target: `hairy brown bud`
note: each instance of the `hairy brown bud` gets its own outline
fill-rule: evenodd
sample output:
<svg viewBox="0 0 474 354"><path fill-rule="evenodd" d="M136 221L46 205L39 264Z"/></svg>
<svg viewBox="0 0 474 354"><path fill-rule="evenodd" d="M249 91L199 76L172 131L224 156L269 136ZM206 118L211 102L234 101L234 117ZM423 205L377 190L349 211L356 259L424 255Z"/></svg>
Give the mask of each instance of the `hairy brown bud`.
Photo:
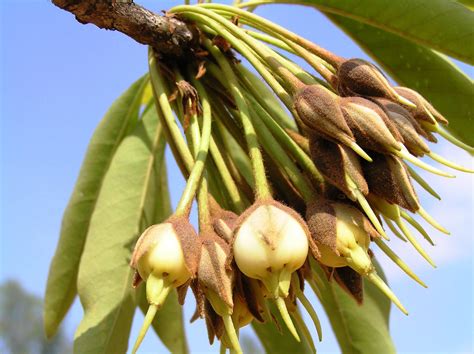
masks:
<svg viewBox="0 0 474 354"><path fill-rule="evenodd" d="M340 65L337 73L338 77L338 91L343 96L383 97L394 101L410 103L408 100L408 102L395 91L381 71L374 65L362 59L349 59Z"/></svg>
<svg viewBox="0 0 474 354"><path fill-rule="evenodd" d="M359 97L342 97L340 100L342 110L345 118L358 144L363 148L383 153L387 153L400 150L401 146L389 129L386 123L389 119L380 107L376 104L366 99Z"/></svg>
<svg viewBox="0 0 474 354"><path fill-rule="evenodd" d="M295 93L294 104L298 115L305 125L312 130L325 137L342 143L349 146L354 141L354 138L344 118L338 102L338 96L333 93L321 85L309 85Z"/></svg>
<svg viewBox="0 0 474 354"><path fill-rule="evenodd" d="M309 142L311 157L316 166L327 181L346 194L351 200L355 200L356 196L353 189L352 184L348 184L348 179L352 180L356 186L364 195L368 195L368 186L363 174L360 162L358 156L350 149L346 146L329 141L314 134L310 135Z"/></svg>
<svg viewBox="0 0 474 354"><path fill-rule="evenodd" d="M209 206L211 217L212 226L217 235L223 239L229 244L231 243L233 236L233 231L236 225L236 222L238 218L238 215L230 211L223 209L212 196L209 196Z"/></svg>
<svg viewBox="0 0 474 354"><path fill-rule="evenodd" d="M411 153L416 156L422 156L426 153L431 152L428 146L419 135L425 133L418 123L404 107L385 99L377 99L376 101L385 111L390 119L395 125L403 138L404 144L409 151Z"/></svg>
<svg viewBox="0 0 474 354"><path fill-rule="evenodd" d="M370 192L392 204L396 204L413 212L417 211L420 206L417 195L411 181L406 167L403 161L397 157L393 156L378 154L374 154L373 162L369 164L363 164L363 168L364 174L368 183Z"/></svg>
<svg viewBox="0 0 474 354"><path fill-rule="evenodd" d="M417 92L411 89L404 87L394 87L395 91L400 95L404 97L415 104L417 107L409 106L403 106L411 113L415 119L419 121L424 121L434 125L437 121L442 124L448 124L447 119L442 116L424 97Z"/></svg>
<svg viewBox="0 0 474 354"><path fill-rule="evenodd" d="M202 244L202 248L200 261L198 271L198 281L206 297L211 303L215 311L221 316L232 314L233 302L233 298L232 294L234 277L231 266L231 259L232 261L230 246L212 231L208 231L201 234Z"/></svg>

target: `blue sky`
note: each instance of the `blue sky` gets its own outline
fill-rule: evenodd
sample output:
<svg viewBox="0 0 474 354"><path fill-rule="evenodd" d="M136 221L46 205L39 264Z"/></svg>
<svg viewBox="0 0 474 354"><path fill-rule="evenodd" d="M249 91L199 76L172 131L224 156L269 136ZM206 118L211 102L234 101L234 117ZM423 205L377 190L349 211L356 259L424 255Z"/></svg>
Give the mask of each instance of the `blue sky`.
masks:
<svg viewBox="0 0 474 354"><path fill-rule="evenodd" d="M71 193L89 139L96 125L113 100L147 69L145 47L116 32L100 30L91 25L80 25L70 14L56 8L47 1L16 1L2 0L0 6L0 110L0 142L1 224L0 282L12 278L19 280L25 288L39 296L43 295L50 260L55 249L63 210ZM391 331L399 352L460 353L472 352L473 314L473 197L474 181L472 176L456 173L459 177L453 181L430 176L433 185L443 197L443 202L437 202L420 190L420 197L426 209L451 231L449 238L432 229L430 233L438 245L429 250L439 267L431 270L407 245L397 245L397 250L430 287L424 290L396 269L381 255L379 259L385 267L391 286L411 313L407 318L394 309L391 318ZM346 36L315 11L299 7L278 6L262 8L257 12L345 57L366 57ZM209 348L204 325L201 321L187 327L192 352L216 352L218 348ZM323 319L324 341L317 346L320 353L338 352L337 344L321 308L314 299L315 308ZM466 153L442 142L434 150L472 168L473 160ZM65 324L70 337L81 317L81 306L77 301ZM142 352L163 352L164 348L151 331L144 343ZM175 166L170 171L175 205L184 183ZM161 1L142 1L144 5L157 11L171 7L179 2ZM186 323L195 308L190 298L185 308ZM137 314L132 335L133 340L142 317ZM474 76L472 67L461 64L463 70Z"/></svg>

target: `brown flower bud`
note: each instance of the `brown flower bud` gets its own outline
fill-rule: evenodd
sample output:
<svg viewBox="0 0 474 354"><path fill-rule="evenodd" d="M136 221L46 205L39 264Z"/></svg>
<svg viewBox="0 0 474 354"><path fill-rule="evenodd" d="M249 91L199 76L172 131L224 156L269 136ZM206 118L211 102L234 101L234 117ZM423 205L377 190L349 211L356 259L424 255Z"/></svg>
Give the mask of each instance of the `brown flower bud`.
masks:
<svg viewBox="0 0 474 354"><path fill-rule="evenodd" d="M221 238L211 230L207 230L201 235L202 243L202 248L200 261L198 271L198 280L199 286L214 310L222 319L228 340L227 345L231 347L238 353L242 353L233 322L231 317L234 307L233 297L234 277L234 273L231 266L232 258L230 246Z"/></svg>
<svg viewBox="0 0 474 354"><path fill-rule="evenodd" d="M403 142L409 152L416 156L422 156L425 154L430 152L428 145L421 139L420 134L426 137L426 134L419 124L404 107L385 99L377 99L373 100L382 107L389 118L397 128L403 139Z"/></svg>
<svg viewBox="0 0 474 354"><path fill-rule="evenodd" d="M223 239L226 243L230 244L232 240L233 236L233 231L236 225L236 222L238 218L238 215L230 211L223 209L212 196L209 196L209 206L211 217L212 226L216 234Z"/></svg>
<svg viewBox="0 0 474 354"><path fill-rule="evenodd" d="M364 174L368 183L370 192L392 204L396 204L413 212L417 211L420 207L417 195L410 179L408 171L403 161L397 157L393 156L378 154L374 154L374 159L372 163L368 164L363 164L363 168Z"/></svg>
<svg viewBox="0 0 474 354"><path fill-rule="evenodd" d="M417 92L411 89L404 87L394 87L395 91L400 95L404 97L415 104L416 107L403 105L413 116L416 120L420 121L424 121L434 125L438 122L442 124L448 124L448 121L421 95Z"/></svg>
<svg viewBox="0 0 474 354"><path fill-rule="evenodd" d="M356 96L377 97L381 97L408 104L412 103L401 96L395 91L381 71L374 65L362 59L349 59L340 65L337 73L338 77L338 90L341 95L346 96Z"/></svg>
<svg viewBox="0 0 474 354"><path fill-rule="evenodd" d="M295 94L294 102L295 108L300 118L307 127L325 137L349 145L354 142L354 138L344 118L338 102L338 96L321 85L307 85Z"/></svg>
<svg viewBox="0 0 474 354"><path fill-rule="evenodd" d="M396 139L387 126L386 121L389 120L385 113L375 103L360 97L342 97L340 100L342 110L345 118L357 142L362 148L372 150L383 153L387 153L401 150L401 145Z"/></svg>
<svg viewBox="0 0 474 354"><path fill-rule="evenodd" d="M363 175L361 166L357 155L350 149L343 145L332 142L313 134L309 139L309 146L312 159L318 169L327 181L343 192L352 200L357 199L352 186L353 184L348 185L348 177L352 180L356 186L364 195L368 195L368 186Z"/></svg>
<svg viewBox="0 0 474 354"><path fill-rule="evenodd" d="M294 104L296 112L303 123L312 131L326 138L343 144L349 147L366 160L371 161L370 157L364 152L356 142L342 112L338 101L340 97L320 85L307 85L295 93L294 100Z"/></svg>
<svg viewBox="0 0 474 354"><path fill-rule="evenodd" d="M211 303L215 311L221 316L232 314L233 302L233 295L232 297L234 276L230 265L232 260L230 246L223 240L213 232L209 231L201 234L202 245L201 256L198 271L198 281L202 288L207 298Z"/></svg>

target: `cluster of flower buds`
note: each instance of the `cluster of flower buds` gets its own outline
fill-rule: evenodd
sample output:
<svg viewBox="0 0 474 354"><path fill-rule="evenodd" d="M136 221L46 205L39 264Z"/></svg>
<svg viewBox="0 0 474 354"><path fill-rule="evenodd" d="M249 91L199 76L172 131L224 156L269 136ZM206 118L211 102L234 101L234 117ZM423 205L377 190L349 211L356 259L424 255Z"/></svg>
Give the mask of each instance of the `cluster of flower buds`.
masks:
<svg viewBox="0 0 474 354"><path fill-rule="evenodd" d="M309 204L307 208L307 218L312 235L321 253L319 262L330 268L349 268L375 283L405 312L404 308L393 294L376 275L370 259L369 244L372 240L410 276L424 285L379 237L387 238L380 219L399 237L410 242L414 247L432 266L436 265L415 238L402 220L406 221L414 227L433 245L432 241L423 228L408 212L418 214L434 227L442 232L449 234L447 230L437 223L422 207L412 183L412 178L433 195L438 196L431 188L404 160L433 173L447 177L455 177L416 158L426 156L451 168L470 173L474 171L455 164L431 151L427 143L438 141L434 134L441 131L460 147L466 147L439 126L448 124L447 120L418 93L410 89L402 87L392 87L383 74L373 65L358 58L342 61L337 71L337 93L319 85L304 85L294 90L294 105L308 138L309 150L313 161L330 187L326 187L326 197ZM340 192L349 200L343 204L340 200ZM357 298L357 290L352 293Z"/></svg>
<svg viewBox="0 0 474 354"><path fill-rule="evenodd" d="M211 197L212 223L198 234L184 217L172 217L163 223L149 227L138 240L132 258L131 265L136 271L134 286L138 285L143 279L146 283L146 294L150 306L134 349L134 353L140 344L156 312L163 304L170 290L177 287L180 293L190 285L196 297L197 308L195 317L205 318L211 344L216 336L223 345L238 353L242 352L238 339L238 329L255 320L262 322L273 320L267 301L274 302L290 332L299 340L298 332L292 321L291 316L300 316L295 311L294 303L297 296L303 297L300 284L301 270L307 260L309 252L319 259L319 251L304 220L292 209L272 199L258 201L239 216L221 208ZM294 309L290 315L288 308ZM311 308L312 316L316 317Z"/></svg>
<svg viewBox="0 0 474 354"><path fill-rule="evenodd" d="M417 92L403 87L393 87L378 68L360 59L336 60L327 85L321 85L308 73L294 74L296 63L281 65L283 59L248 39L244 42L258 54L258 59L232 36L224 32L212 41L203 36L203 57L212 56L212 60L205 59L198 69L199 84L195 75L190 80L198 87L191 100L199 101L204 96L202 113L196 109L182 117L183 109L173 108L185 130L190 126L192 138L199 135L199 120L195 117L202 114L202 122L212 102L214 111L206 117L215 120L219 129L200 140L210 142L210 151L222 177L225 190L219 199L216 189L205 189L205 197L198 195L199 236L185 217L173 216L165 222L148 228L137 242L131 265L136 271L136 286L141 279L146 282L147 297L150 307L135 347L136 351L156 312L163 303L169 291L177 287L181 304L188 285L193 290L197 306L193 320L204 317L211 345L216 337L224 349L229 348L231 352L242 353L238 338L240 328L252 322L277 322L279 317L297 341L302 334L315 351L311 336L297 308L297 302L303 306L313 321L321 340L321 329L316 313L304 293L305 281L318 293L317 275L326 273L327 278L318 281L335 281L359 303L363 302L363 279L374 284L406 315L405 308L377 272L370 247L375 244L406 273L421 285L426 286L390 248L384 224L399 237L410 242L431 265L435 264L406 226L406 221L432 243L426 231L409 213L416 213L442 232L449 233L422 208L411 179L436 196L435 192L405 161L444 177L455 177L418 159L425 156L454 169L472 172L445 159L431 151L428 143L438 141L434 134L439 133L461 147L466 147L442 128L448 121ZM264 74L268 67L276 82L265 78L270 85L294 116L294 122L272 104L277 100L253 75L243 69L230 51L233 45ZM205 166L197 153L195 165L189 174L187 190L208 187L207 177L197 178L194 167ZM206 12L215 19L220 17L203 6L193 16L203 32L210 29ZM239 27L220 18L227 28L245 38ZM175 12L192 13L193 7L176 7ZM178 153L177 161L184 162L187 156ZM211 177L215 171L208 164L206 170ZM248 175L240 171L237 165L247 167ZM258 67L258 60L265 61L265 68ZM171 131L174 125L165 121ZM234 211L225 210L224 203Z"/></svg>

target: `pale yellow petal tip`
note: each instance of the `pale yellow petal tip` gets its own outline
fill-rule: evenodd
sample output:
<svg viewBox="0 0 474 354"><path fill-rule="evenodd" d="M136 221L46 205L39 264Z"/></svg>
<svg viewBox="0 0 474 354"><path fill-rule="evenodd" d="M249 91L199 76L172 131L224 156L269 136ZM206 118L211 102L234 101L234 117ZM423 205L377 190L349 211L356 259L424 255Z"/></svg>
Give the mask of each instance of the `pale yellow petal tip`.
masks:
<svg viewBox="0 0 474 354"><path fill-rule="evenodd" d="M467 173L474 173L474 170L460 165L453 162L431 151L431 152L427 154L430 157L435 161L436 161L446 166L459 171Z"/></svg>
<svg viewBox="0 0 474 354"><path fill-rule="evenodd" d="M384 232L380 232L379 230L379 233L383 239L387 240L385 241L390 241L390 238L383 229L381 230Z"/></svg>
<svg viewBox="0 0 474 354"><path fill-rule="evenodd" d="M427 213L428 212L421 207L417 210L417 213L431 225L438 230L443 233L447 235L450 235L450 232L436 221L431 215Z"/></svg>
<svg viewBox="0 0 474 354"><path fill-rule="evenodd" d="M352 142L349 147L361 157L367 161L369 162L373 162L373 159L359 146L356 142Z"/></svg>
<svg viewBox="0 0 474 354"><path fill-rule="evenodd" d="M415 104L409 100L400 95L397 94L396 96L398 101L403 104L410 107L415 108L417 107L416 104Z"/></svg>
<svg viewBox="0 0 474 354"><path fill-rule="evenodd" d="M381 291L406 315L408 315L408 312L397 297L384 281L384 280L377 275L377 273L373 272L367 275L368 280L370 281Z"/></svg>
<svg viewBox="0 0 474 354"><path fill-rule="evenodd" d="M275 299L276 304L284 322L290 332L299 343L301 341L296 329L292 321L285 303L284 299L280 297L279 297Z"/></svg>
<svg viewBox="0 0 474 354"><path fill-rule="evenodd" d="M408 152L405 147L400 151L394 154L398 156L431 173L441 176L449 178L455 178L456 176L447 172L444 171L436 168L422 161Z"/></svg>
<svg viewBox="0 0 474 354"><path fill-rule="evenodd" d="M155 316L158 309L158 306L152 305L150 305L146 314L145 317L144 321L139 333L132 350L132 354L135 354L139 348L152 322Z"/></svg>

